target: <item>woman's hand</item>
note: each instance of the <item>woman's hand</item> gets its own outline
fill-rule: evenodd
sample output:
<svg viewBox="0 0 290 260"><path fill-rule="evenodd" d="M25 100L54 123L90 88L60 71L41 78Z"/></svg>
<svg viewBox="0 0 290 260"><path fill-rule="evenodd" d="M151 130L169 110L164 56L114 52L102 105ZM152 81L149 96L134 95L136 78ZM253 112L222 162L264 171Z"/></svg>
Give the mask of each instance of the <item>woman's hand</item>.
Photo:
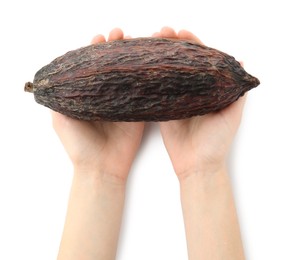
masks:
<svg viewBox="0 0 290 260"><path fill-rule="evenodd" d="M225 167L226 158L236 132L239 126L245 101L245 96L240 99L221 111L201 116L193 117L188 119L165 122L160 122L160 127L164 143L171 159L173 166L178 177L182 178L196 172L203 172L208 171L213 172L218 171ZM177 34L172 28L165 27L159 32L152 35L156 37L167 37L181 39L185 39L196 43L203 44L197 37L188 31L182 30Z"/></svg>
<svg viewBox="0 0 290 260"><path fill-rule="evenodd" d="M56 112L52 112L53 126L65 148L73 164L75 172L90 173L95 172L101 178L112 178L117 181L125 181L128 175L129 170L141 140L144 127L144 123L114 122L110 122L96 121L92 122L76 120L68 117ZM109 41L123 39L124 37L123 32L119 29L115 29L110 32L108 39ZM98 35L92 40L92 44L97 44L106 41L104 35Z"/></svg>
<svg viewBox="0 0 290 260"><path fill-rule="evenodd" d="M126 185L126 181L131 165L141 141L144 125L143 123L109 122L97 121L93 122L76 120L52 111L53 125L73 164L74 168L74 173L68 206L66 220L62 237L58 256L58 260L68 259L75 260L107 259L111 260L115 259L125 197ZM119 29L113 29L109 35L108 40L114 40L123 39L123 32ZM97 44L101 42L105 42L105 36L98 35L93 39L92 44Z"/></svg>
<svg viewBox="0 0 290 260"><path fill-rule="evenodd" d="M226 108L218 112L191 118L184 120L179 120L160 123L160 128L165 145L171 159L174 168L180 182L180 193L186 233L189 259L198 259L207 260L218 259L229 260L233 259L240 260L245 260L237 216L229 179L227 175L226 158L231 144L240 123L245 97L243 97ZM160 32L153 35L156 37L169 37L189 40L201 44L203 43L195 36L189 32L183 30L176 34L171 28L165 27Z"/></svg>

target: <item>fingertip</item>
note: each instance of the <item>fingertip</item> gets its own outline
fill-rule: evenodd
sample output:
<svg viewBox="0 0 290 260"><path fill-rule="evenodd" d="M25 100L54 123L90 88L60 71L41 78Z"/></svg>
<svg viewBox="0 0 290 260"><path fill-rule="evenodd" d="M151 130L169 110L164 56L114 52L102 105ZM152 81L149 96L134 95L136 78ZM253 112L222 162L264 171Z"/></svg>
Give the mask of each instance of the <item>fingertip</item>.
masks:
<svg viewBox="0 0 290 260"><path fill-rule="evenodd" d="M201 40L199 38L189 31L183 29L179 31L178 34L178 38L188 40L190 40L200 44L203 44Z"/></svg>
<svg viewBox="0 0 290 260"><path fill-rule="evenodd" d="M119 40L123 39L124 38L124 34L122 30L119 28L114 28L109 34L108 41Z"/></svg>
<svg viewBox="0 0 290 260"><path fill-rule="evenodd" d="M174 29L168 26L164 26L163 28L162 26L160 33L161 37L170 38L177 38L177 34Z"/></svg>
<svg viewBox="0 0 290 260"><path fill-rule="evenodd" d="M189 31L183 29L178 32L178 36L179 38L188 39L194 39L194 35Z"/></svg>
<svg viewBox="0 0 290 260"><path fill-rule="evenodd" d="M100 34L98 35L97 35L92 39L91 44L95 44L99 43L106 42L106 40L104 36Z"/></svg>

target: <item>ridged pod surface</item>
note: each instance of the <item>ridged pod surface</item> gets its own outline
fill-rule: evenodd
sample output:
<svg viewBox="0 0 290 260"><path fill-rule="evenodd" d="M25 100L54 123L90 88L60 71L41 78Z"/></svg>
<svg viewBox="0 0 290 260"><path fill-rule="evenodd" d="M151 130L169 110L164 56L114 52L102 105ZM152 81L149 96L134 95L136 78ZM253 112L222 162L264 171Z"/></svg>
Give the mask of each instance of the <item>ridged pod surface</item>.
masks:
<svg viewBox="0 0 290 260"><path fill-rule="evenodd" d="M259 85L259 80L248 74L232 56L212 48L184 40L157 38L134 38L114 41L87 46L67 53L57 58L37 72L32 83L28 82L25 86L25 91L33 92L36 102L73 118L88 120L121 121L163 121L188 118L194 116L202 115L220 110L231 104L246 92Z"/></svg>

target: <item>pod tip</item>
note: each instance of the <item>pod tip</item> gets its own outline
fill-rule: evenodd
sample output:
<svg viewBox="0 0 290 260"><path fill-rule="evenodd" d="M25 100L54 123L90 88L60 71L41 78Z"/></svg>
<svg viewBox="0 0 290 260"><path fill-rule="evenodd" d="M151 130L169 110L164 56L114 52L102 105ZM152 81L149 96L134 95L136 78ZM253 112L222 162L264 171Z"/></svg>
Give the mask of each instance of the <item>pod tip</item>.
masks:
<svg viewBox="0 0 290 260"><path fill-rule="evenodd" d="M33 83L29 82L28 81L25 85L24 90L26 92L34 93L33 92Z"/></svg>

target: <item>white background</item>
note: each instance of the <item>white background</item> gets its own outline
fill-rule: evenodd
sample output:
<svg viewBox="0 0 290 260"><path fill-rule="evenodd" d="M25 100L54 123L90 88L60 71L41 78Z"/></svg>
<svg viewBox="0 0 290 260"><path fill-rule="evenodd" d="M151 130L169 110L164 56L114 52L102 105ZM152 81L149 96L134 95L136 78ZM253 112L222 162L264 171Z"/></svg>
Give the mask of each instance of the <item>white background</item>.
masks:
<svg viewBox="0 0 290 260"><path fill-rule="evenodd" d="M100 33L107 36L112 27L120 27L131 37L150 35L166 24L177 30L184 28L194 32L206 44L229 53L244 62L246 70L260 79L261 85L249 93L242 123L232 150L229 162L230 173L238 210L247 259L254 260L289 260L290 224L289 202L290 198L290 130L289 123L290 101L289 79L290 71L289 10L286 0L264 1L245 0L241 1L225 0L188 1L184 0L170 1L147 0L142 2L126 0L118 1L106 0L59 1L13 0L0 2L0 116L0 260L28 259L33 260L47 260L56 258L64 221L72 174L72 167L51 125L49 110L33 102L33 96L23 92L24 82L32 81L36 71L56 57L68 51L88 44L93 36ZM182 216L179 198L179 186L161 139L157 124L147 124L142 145L132 169L128 185L126 206L117 259L122 260L165 260L187 259Z"/></svg>

